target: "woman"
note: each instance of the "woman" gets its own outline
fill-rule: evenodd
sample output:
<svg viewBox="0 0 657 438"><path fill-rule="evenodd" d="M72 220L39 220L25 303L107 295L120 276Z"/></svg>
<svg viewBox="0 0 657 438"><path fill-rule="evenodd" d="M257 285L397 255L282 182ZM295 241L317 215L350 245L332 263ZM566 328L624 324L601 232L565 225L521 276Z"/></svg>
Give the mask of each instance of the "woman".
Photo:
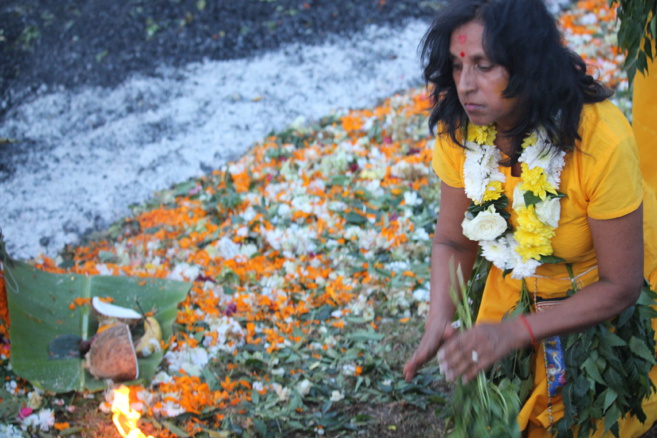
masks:
<svg viewBox="0 0 657 438"><path fill-rule="evenodd" d="M417 369L437 355L446 378L467 381L513 353L532 347L533 388L523 401L518 421L526 437L552 436L553 427L577 401L570 397L565 406L560 392L570 375L559 373L564 347L556 336L580 334L592 327L604 324L636 304L646 277L654 287L657 282L657 236L653 222L657 214L654 192L643 183L631 127L617 108L607 100L611 93L588 74L583 60L564 46L554 20L541 0L458 0L444 7L423 40L424 77L431 87L434 105L430 118L431 129L438 128L433 166L441 181L441 204L432 248L430 309L421 343L404 368L405 379L411 380ZM468 279L479 250L492 264L482 297L476 326L460 333L451 326L456 307L450 296L450 261L459 266ZM641 436L657 418L657 397L652 394L646 376L652 364L648 363L642 376L636 378L647 397L638 397L646 417L626 415L618 423L621 437ZM646 362L655 356L649 318L637 335L650 350ZM515 316L523 298L531 301L527 314ZM615 408L620 399L610 395L607 406ZM593 426L600 436L606 424L599 422ZM540 305L547 299L559 303L551 307ZM591 357L605 360L602 350ZM657 371L651 370L652 381L657 381Z"/></svg>

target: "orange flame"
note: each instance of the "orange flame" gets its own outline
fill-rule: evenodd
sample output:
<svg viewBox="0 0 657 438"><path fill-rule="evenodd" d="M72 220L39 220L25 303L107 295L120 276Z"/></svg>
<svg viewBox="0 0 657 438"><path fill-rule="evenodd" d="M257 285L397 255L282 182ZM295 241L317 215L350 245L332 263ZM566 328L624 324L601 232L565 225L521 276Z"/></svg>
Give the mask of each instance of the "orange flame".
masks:
<svg viewBox="0 0 657 438"><path fill-rule="evenodd" d="M111 409L113 413L112 419L122 437L127 438L154 438L151 436L147 436L138 428L137 424L141 415L130 407L129 394L129 388L125 386L121 386L120 388L114 390L114 400Z"/></svg>

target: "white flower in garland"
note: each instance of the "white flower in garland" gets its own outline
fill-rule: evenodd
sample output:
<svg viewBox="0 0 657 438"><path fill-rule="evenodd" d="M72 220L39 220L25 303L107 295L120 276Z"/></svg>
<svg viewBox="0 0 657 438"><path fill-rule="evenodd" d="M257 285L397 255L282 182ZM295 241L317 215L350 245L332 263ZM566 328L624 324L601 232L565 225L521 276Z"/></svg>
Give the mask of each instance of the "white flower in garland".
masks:
<svg viewBox="0 0 657 438"><path fill-rule="evenodd" d="M535 208L536 214L539 220L549 226L553 228L557 228L560 217L561 209L560 202L559 198L552 198L537 204Z"/></svg>
<svg viewBox="0 0 657 438"><path fill-rule="evenodd" d="M551 242L559 222L561 211L559 200L562 195L558 191L561 172L565 164L565 152L551 145L544 131L540 130L527 136L522 143L523 151L519 159L521 166L521 182L515 187L512 208L517 214L517 228L512 232L507 232L511 225L505 218L509 216L502 206L506 204L503 185L507 179L499 169L500 151L494 144L496 133L494 125L480 126L470 124L468 129L463 173L466 195L472 201L462 225L463 235L480 243L483 256L501 270L512 271L512 277L518 279L534 275L536 269L545 257L554 254Z"/></svg>
<svg viewBox="0 0 657 438"><path fill-rule="evenodd" d="M488 241L493 240L500 236L507 228L507 222L495 209L492 205L486 210L481 212L475 216L467 215L462 224L463 232L465 236L472 240L483 241Z"/></svg>
<svg viewBox="0 0 657 438"><path fill-rule="evenodd" d="M539 260L532 259L524 260L517 251L518 243L513 234L509 233L504 237L509 248L509 253L511 256L509 263L508 269L513 269L512 278L520 279L534 275L536 269L540 264Z"/></svg>
<svg viewBox="0 0 657 438"><path fill-rule="evenodd" d="M544 131L540 131L529 136L526 142L536 142L532 147L527 147L519 158L519 163L526 163L529 170L530 169L540 168L545 172L547 183L553 187L558 188L560 184L560 175L565 163L564 158L567 152L553 149Z"/></svg>
<svg viewBox="0 0 657 438"><path fill-rule="evenodd" d="M484 145L480 146L472 142L466 142L466 148L468 148L464 165L464 178L466 195L477 204L481 204L484 200L484 197L490 183L494 181L504 182L505 178L503 174L498 170L497 164L501 159L501 152L494 146Z"/></svg>
<svg viewBox="0 0 657 438"><path fill-rule="evenodd" d="M506 238L501 238L496 240L491 240L481 241L480 245L482 249L482 255L488 260L492 262L495 266L503 271L511 268L512 267L507 265L508 261L512 259L513 255L510 247Z"/></svg>

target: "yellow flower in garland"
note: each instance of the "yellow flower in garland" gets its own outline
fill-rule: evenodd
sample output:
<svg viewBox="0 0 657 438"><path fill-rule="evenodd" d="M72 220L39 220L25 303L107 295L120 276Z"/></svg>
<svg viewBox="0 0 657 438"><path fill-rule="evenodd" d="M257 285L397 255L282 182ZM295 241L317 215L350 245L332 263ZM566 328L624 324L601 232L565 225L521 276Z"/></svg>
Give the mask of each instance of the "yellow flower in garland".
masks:
<svg viewBox="0 0 657 438"><path fill-rule="evenodd" d="M493 144L495 140L497 133L496 129L494 125L479 125L469 124L468 130L467 141L474 142L480 145L487 144Z"/></svg>
<svg viewBox="0 0 657 438"><path fill-rule="evenodd" d="M520 229L515 231L514 236L518 243L519 247L542 247L547 244L551 244L551 239L554 235L554 231L548 228L542 231L532 231ZM550 249L550 255L552 252Z"/></svg>
<svg viewBox="0 0 657 438"><path fill-rule="evenodd" d="M532 192L542 200L545 201L547 198L547 193L558 194L556 188L547 181L547 176L544 170L539 167L535 167L531 170L526 163L521 163L522 175L522 182L521 187L523 190Z"/></svg>
<svg viewBox="0 0 657 438"><path fill-rule="evenodd" d="M553 234L553 228L543 223L538 217L534 205L527 206L529 207L515 209L518 215L517 219L519 228L528 231L545 235L549 235L550 230Z"/></svg>
<svg viewBox="0 0 657 438"><path fill-rule="evenodd" d="M494 144L497 135L497 131L495 125L489 125L487 132L486 144Z"/></svg>
<svg viewBox="0 0 657 438"><path fill-rule="evenodd" d="M520 208L516 210L518 217L518 227L514 235L518 244L516 252L523 257L523 260L534 259L539 260L542 255L551 255L553 252L551 241L555 234L555 229L539 220L536 214L534 205L524 208Z"/></svg>
<svg viewBox="0 0 657 438"><path fill-rule="evenodd" d="M553 251L551 243L547 243L547 244L539 246L529 246L527 247L523 246L519 246L515 249L518 254L522 257L525 262L531 259L538 260L543 256L552 255Z"/></svg>
<svg viewBox="0 0 657 438"><path fill-rule="evenodd" d="M500 198L504 192L502 182L498 181L491 181L487 186L482 201L482 203L489 201L493 201Z"/></svg>
<svg viewBox="0 0 657 438"><path fill-rule="evenodd" d="M536 134L537 133L532 132L529 136L525 137L521 145L523 149L528 147L530 146L534 146L537 142L538 138Z"/></svg>

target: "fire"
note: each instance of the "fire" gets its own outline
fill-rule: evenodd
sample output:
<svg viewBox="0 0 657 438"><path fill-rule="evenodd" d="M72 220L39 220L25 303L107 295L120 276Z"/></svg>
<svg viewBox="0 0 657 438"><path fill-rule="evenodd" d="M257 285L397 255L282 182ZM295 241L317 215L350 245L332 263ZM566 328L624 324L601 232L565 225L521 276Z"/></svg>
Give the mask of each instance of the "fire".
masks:
<svg viewBox="0 0 657 438"><path fill-rule="evenodd" d="M122 437L127 438L154 438L151 436L147 436L138 428L137 424L140 417L140 413L130 408L129 393L129 388L125 386L121 386L120 388L114 390L114 400L111 409L113 413L112 419Z"/></svg>

